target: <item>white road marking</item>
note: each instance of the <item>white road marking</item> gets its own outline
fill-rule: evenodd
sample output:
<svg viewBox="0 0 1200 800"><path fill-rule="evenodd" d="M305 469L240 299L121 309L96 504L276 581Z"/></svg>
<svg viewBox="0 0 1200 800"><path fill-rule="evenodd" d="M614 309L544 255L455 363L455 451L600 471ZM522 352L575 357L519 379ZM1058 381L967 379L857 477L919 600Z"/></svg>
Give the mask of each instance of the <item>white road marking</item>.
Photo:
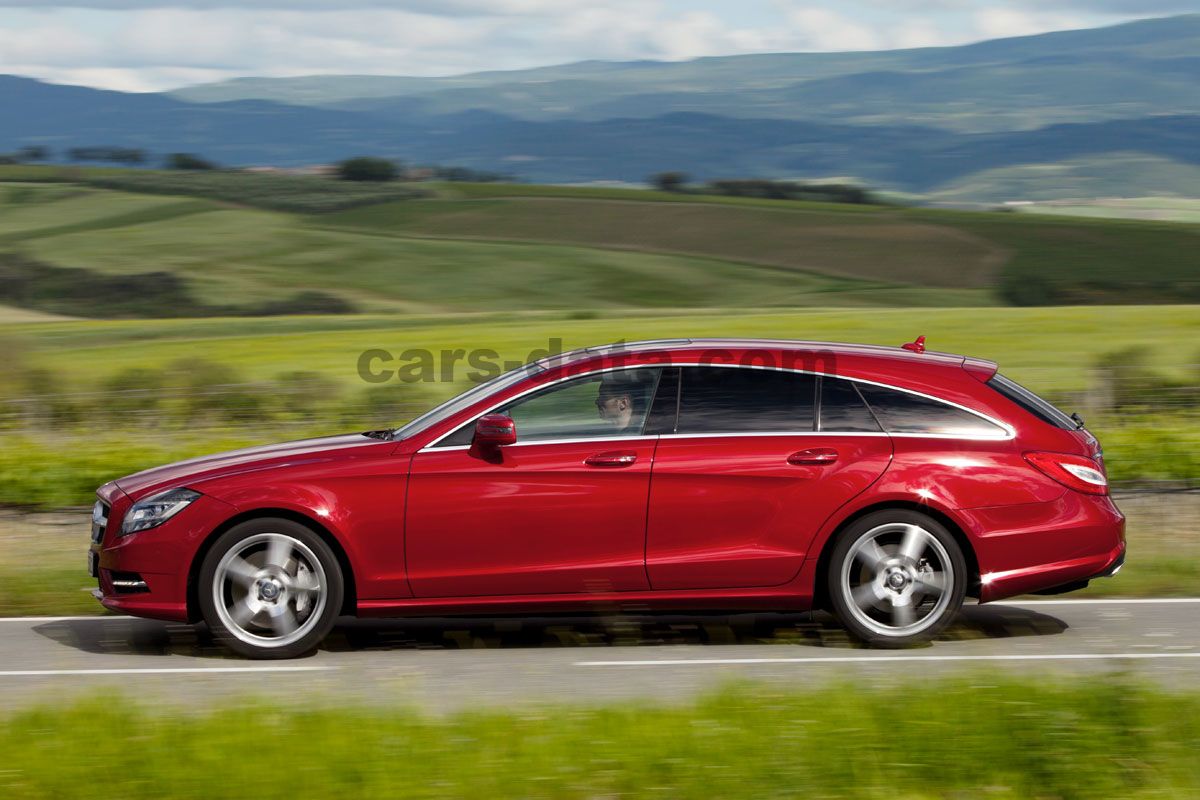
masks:
<svg viewBox="0 0 1200 800"><path fill-rule="evenodd" d="M980 605L979 607L985 607L1003 605L1038 606L1047 605L1113 605L1136 604L1191 604L1200 603L1200 598L1086 598L1082 599L1038 600L1023 601L1015 599L1008 599Z"/></svg>
<svg viewBox="0 0 1200 800"><path fill-rule="evenodd" d="M1062 654L983 655L899 656L852 656L773 658L686 659L595 661L574 662L575 666L594 667L637 666L739 665L776 664L865 663L920 662L999 661L1084 660L1182 658L1200 658L1200 652L1158 652L1154 653L1086 653Z"/></svg>
<svg viewBox="0 0 1200 800"><path fill-rule="evenodd" d="M98 615L91 615L89 616L36 616L14 617L0 617L0 622L14 622L37 623L73 621L123 620L129 621L137 618L130 616Z"/></svg>
<svg viewBox="0 0 1200 800"><path fill-rule="evenodd" d="M128 668L35 670L12 670L0 671L0 677L72 676L87 675L126 675L149 674L186 674L209 673L261 673L325 671L339 669L334 666L278 666L274 667L207 667L185 668Z"/></svg>

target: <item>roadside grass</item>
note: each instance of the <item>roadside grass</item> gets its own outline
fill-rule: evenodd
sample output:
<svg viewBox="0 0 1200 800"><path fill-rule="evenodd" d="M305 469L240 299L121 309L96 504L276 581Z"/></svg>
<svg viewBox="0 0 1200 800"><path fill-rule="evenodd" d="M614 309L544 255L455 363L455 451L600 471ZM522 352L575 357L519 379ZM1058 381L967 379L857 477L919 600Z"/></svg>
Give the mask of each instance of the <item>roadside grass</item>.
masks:
<svg viewBox="0 0 1200 800"><path fill-rule="evenodd" d="M1200 693L1170 692L1113 676L1064 683L979 676L942 681L918 680L904 690L845 684L799 692L763 685L738 685L687 704L631 703L470 712L436 718L393 707L303 708L251 701L199 712L148 707L129 697L114 695L9 714L0 727L0 793L13 800L96 796L129 796L294 798L298 790L307 796L446 798L479 797L568 798L626 797L723 798L805 797L922 799L976 796L1073 800L1194 796L1200 788ZM98 735L96 726L118 714L122 735Z"/></svg>
<svg viewBox="0 0 1200 800"><path fill-rule="evenodd" d="M85 557L90 526L90 510L82 508L41 513L0 508L0 616L99 614L104 610L88 593L96 584L86 574ZM1128 518L1128 562L1121 572L1113 578L1093 581L1088 589L1067 595L1067 599L1093 597L1200 597L1200 492L1124 494L1115 499ZM87 497L103 481L95 475L87 489ZM165 452L155 457L167 460Z"/></svg>

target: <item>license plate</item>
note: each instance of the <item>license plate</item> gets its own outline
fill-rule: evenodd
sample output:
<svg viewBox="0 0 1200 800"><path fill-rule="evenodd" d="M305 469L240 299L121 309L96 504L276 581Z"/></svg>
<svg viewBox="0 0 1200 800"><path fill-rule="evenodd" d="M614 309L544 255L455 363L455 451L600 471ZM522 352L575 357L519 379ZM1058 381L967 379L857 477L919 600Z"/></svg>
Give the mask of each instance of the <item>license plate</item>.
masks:
<svg viewBox="0 0 1200 800"><path fill-rule="evenodd" d="M98 578L98 557L96 552L92 550L88 550L88 571L91 578Z"/></svg>

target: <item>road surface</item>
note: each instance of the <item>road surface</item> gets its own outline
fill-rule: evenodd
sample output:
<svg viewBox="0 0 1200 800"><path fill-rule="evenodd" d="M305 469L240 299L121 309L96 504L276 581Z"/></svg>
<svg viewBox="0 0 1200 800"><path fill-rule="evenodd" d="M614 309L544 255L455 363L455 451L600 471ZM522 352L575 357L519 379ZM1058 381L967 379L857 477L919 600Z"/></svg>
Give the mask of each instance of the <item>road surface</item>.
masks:
<svg viewBox="0 0 1200 800"><path fill-rule="evenodd" d="M285 663L238 660L213 644L202 628L121 617L0 618L0 710L117 691L146 702L191 706L252 696L289 705L396 702L433 712L551 702L596 702L632 698L680 701L733 680L764 680L801 689L837 680L865 680L873 684L902 683L961 672L1030 676L1077 675L1119 671L1142 676L1172 688L1200 688L1200 598L1164 600L1055 600L968 606L955 626L929 647L899 652L856 648L827 616L754 614L717 617L696 616L382 620L344 620L317 654Z"/></svg>

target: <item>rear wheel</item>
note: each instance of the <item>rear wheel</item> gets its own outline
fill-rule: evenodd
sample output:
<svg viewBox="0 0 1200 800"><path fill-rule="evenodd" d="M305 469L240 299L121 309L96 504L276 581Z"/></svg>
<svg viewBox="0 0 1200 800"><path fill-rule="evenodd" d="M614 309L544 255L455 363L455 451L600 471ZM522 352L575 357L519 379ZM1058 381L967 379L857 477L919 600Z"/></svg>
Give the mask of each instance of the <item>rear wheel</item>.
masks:
<svg viewBox="0 0 1200 800"><path fill-rule="evenodd" d="M833 612L853 637L876 646L903 647L930 640L951 622L962 606L968 573L962 550L953 536L938 521L918 512L898 509L875 512L855 522L842 533L829 561L828 584Z"/></svg>
<svg viewBox="0 0 1200 800"><path fill-rule="evenodd" d="M220 537L207 554L200 570L198 592L203 618L219 640L235 652L253 658L291 658L315 649L332 627L342 605L344 586L339 563L328 545L310 529L291 520L263 518L238 524Z"/></svg>

